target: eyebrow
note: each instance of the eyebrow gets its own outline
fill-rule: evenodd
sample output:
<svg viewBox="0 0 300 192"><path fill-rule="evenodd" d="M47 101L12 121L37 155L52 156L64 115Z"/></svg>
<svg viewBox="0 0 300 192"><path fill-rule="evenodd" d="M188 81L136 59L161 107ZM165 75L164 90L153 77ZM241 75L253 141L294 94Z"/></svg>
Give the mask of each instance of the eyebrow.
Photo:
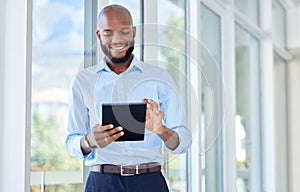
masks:
<svg viewBox="0 0 300 192"><path fill-rule="evenodd" d="M129 26L126 26L120 29L119 31L126 29L129 29L133 26L127 25ZM108 28L104 29L101 30L103 31L114 31L112 29Z"/></svg>
<svg viewBox="0 0 300 192"><path fill-rule="evenodd" d="M125 29L130 29L131 27L132 26L127 26L125 27L124 27L117 31L127 30ZM109 29L102 29L101 31L104 32L113 31L115 30Z"/></svg>

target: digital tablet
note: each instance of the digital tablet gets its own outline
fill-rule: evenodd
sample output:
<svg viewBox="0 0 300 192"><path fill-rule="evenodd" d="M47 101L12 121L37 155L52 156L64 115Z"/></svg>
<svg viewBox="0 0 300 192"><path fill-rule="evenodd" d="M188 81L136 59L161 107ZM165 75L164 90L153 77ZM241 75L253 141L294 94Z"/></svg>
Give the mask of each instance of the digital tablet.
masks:
<svg viewBox="0 0 300 192"><path fill-rule="evenodd" d="M140 141L144 140L145 129L146 109L146 103L129 103L123 104L105 103L107 104L102 104L102 125L113 124L115 128L116 127L118 126L122 126L123 128L124 135L118 138L116 141Z"/></svg>

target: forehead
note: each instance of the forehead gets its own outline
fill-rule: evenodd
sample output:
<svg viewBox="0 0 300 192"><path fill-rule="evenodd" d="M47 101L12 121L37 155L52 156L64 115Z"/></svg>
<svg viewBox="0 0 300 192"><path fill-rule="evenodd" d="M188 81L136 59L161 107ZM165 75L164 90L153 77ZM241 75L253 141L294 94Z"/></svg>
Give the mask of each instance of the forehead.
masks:
<svg viewBox="0 0 300 192"><path fill-rule="evenodd" d="M107 11L106 9L102 15L99 15L98 24L98 28L103 30L108 29L113 30L122 28L130 26L132 26L132 22L131 17L129 14L124 11L120 9L108 9Z"/></svg>

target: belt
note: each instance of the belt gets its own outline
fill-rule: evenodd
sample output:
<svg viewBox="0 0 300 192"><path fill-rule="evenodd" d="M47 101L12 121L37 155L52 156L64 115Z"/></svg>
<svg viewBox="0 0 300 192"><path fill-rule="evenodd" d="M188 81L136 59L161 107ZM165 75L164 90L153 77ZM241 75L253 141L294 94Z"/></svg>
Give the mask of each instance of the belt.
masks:
<svg viewBox="0 0 300 192"><path fill-rule="evenodd" d="M158 163L146 163L148 164L131 165L121 166L123 165L118 165L104 164L92 166L90 167L90 171L94 172L109 173L114 174L118 174L122 176L130 176L142 174L149 173L157 172L161 170L161 165Z"/></svg>

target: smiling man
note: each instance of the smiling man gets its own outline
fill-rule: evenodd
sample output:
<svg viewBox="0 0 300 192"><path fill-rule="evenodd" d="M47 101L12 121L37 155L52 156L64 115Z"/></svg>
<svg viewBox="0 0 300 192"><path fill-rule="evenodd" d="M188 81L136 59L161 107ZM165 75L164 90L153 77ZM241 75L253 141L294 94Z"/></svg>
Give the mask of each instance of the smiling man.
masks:
<svg viewBox="0 0 300 192"><path fill-rule="evenodd" d="M185 122L180 99L173 81L168 72L156 66L139 61L132 53L134 49L134 40L136 33L136 29L133 25L131 14L127 9L119 5L109 5L101 10L98 17L98 28L96 33L105 56L97 65L81 71L74 77L71 88L69 107L69 119L66 142L67 148L72 155L85 161L85 165L90 167L90 172L85 188L86 192L114 191L121 192L138 192L142 191L149 192L158 191L165 192L169 191L165 179L162 174L160 164L163 160L161 151L163 144L172 153L185 153L191 145L191 133ZM118 138L124 135L123 127L111 125L101 125L102 115L101 106L105 103L132 103L141 102L147 103L146 124L145 122L146 133L143 141L131 141L115 142Z"/></svg>

